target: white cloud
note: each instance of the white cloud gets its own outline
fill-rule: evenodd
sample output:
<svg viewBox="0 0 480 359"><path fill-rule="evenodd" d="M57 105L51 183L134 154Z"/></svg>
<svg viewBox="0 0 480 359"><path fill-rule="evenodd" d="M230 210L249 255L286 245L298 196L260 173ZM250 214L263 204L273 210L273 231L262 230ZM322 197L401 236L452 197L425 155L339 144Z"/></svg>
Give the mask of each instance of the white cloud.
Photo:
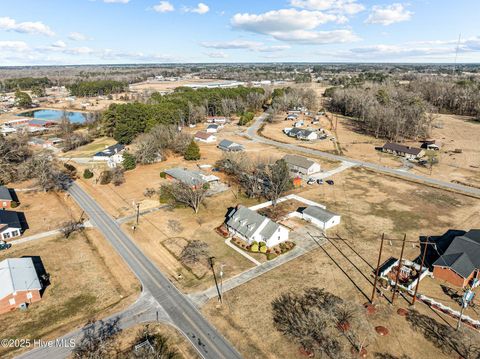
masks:
<svg viewBox="0 0 480 359"><path fill-rule="evenodd" d="M277 52L285 50L291 47L288 45L265 45L264 43L260 42L244 40L230 40L232 41L216 42L202 42L200 45L206 48L220 49L225 50L234 50L243 49L260 52Z"/></svg>
<svg viewBox="0 0 480 359"><path fill-rule="evenodd" d="M330 22L342 23L346 21L346 17L342 15L325 13L320 11L314 11L291 9L284 9L271 11L261 14L249 14L247 13L234 15L231 21L233 27L242 30L271 36L277 40L291 42L297 42L305 44L316 44L339 43L349 42L358 40L358 37L350 30L342 30L318 31L317 28L321 25Z"/></svg>
<svg viewBox="0 0 480 359"><path fill-rule="evenodd" d="M50 46L57 48L66 48L67 46L67 45L64 41L60 40L59 40L55 42Z"/></svg>
<svg viewBox="0 0 480 359"><path fill-rule="evenodd" d="M70 40L77 41L84 41L88 40L88 37L85 35L79 32L71 32L68 37Z"/></svg>
<svg viewBox="0 0 480 359"><path fill-rule="evenodd" d="M104 3L118 3L125 4L129 3L130 0L103 0Z"/></svg>
<svg viewBox="0 0 480 359"><path fill-rule="evenodd" d="M193 8L185 7L183 10L186 12L201 14L201 15L206 14L210 10L209 6L203 3L198 3L197 7Z"/></svg>
<svg viewBox="0 0 480 359"><path fill-rule="evenodd" d="M55 36L54 32L46 25L41 22L18 22L12 18L6 17L0 17L0 30L12 31L22 33L39 34L49 36Z"/></svg>
<svg viewBox="0 0 480 359"><path fill-rule="evenodd" d="M174 11L174 6L168 1L160 1L160 3L154 6L153 7L154 11L161 13L171 12Z"/></svg>
<svg viewBox="0 0 480 359"><path fill-rule="evenodd" d="M302 8L309 10L327 11L346 14L351 15L355 14L364 10L366 8L361 4L356 1L358 0L291 0L290 4L295 7Z"/></svg>
<svg viewBox="0 0 480 359"><path fill-rule="evenodd" d="M368 17L365 23L376 24L380 24L386 26L390 25L394 23L402 22L410 20L414 12L407 10L403 4L397 3L392 4L384 6L379 6L377 5L372 7L372 11Z"/></svg>
<svg viewBox="0 0 480 359"><path fill-rule="evenodd" d="M223 59L228 58L228 54L225 53L221 51L217 51L219 52L208 52L204 54L208 56L208 57L218 59Z"/></svg>
<svg viewBox="0 0 480 359"><path fill-rule="evenodd" d="M25 51L29 49L29 47L25 42L21 41L0 41L0 50L5 51L17 51L21 52Z"/></svg>

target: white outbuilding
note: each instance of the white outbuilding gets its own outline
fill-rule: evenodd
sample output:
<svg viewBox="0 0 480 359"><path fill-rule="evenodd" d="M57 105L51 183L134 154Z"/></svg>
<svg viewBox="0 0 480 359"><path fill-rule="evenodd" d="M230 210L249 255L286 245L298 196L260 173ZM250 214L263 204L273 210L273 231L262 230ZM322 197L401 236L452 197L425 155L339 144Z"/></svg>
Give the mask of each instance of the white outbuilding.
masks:
<svg viewBox="0 0 480 359"><path fill-rule="evenodd" d="M330 228L339 224L341 219L341 216L334 213L328 211L318 206L309 206L302 211L302 217L305 221L309 222L323 230L326 230Z"/></svg>

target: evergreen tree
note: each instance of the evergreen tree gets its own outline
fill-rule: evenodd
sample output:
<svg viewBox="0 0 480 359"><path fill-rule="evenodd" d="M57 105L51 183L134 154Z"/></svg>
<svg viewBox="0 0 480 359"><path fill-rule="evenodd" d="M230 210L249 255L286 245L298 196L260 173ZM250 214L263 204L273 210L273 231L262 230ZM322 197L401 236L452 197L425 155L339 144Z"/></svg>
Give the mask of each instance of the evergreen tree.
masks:
<svg viewBox="0 0 480 359"><path fill-rule="evenodd" d="M19 90L18 89L15 93L15 101L18 107L25 108L31 107L32 103L32 100L30 96L26 93Z"/></svg>
<svg viewBox="0 0 480 359"><path fill-rule="evenodd" d="M199 160L200 158L200 151L199 147L195 141L193 139L185 151L184 157L185 159L190 161Z"/></svg>
<svg viewBox="0 0 480 359"><path fill-rule="evenodd" d="M122 163L123 167L126 171L131 170L133 170L136 166L136 159L134 155L128 152L125 152L123 155L123 161Z"/></svg>

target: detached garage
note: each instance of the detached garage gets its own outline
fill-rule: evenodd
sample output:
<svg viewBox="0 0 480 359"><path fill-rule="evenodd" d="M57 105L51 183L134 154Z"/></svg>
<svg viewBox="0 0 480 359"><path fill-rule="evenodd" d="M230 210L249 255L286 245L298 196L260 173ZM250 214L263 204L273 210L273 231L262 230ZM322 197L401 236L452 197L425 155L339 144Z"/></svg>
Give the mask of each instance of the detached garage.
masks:
<svg viewBox="0 0 480 359"><path fill-rule="evenodd" d="M341 216L334 213L328 211L318 206L309 206L302 211L302 216L303 220L309 222L322 229L322 230L326 230L330 228L339 224L341 219Z"/></svg>

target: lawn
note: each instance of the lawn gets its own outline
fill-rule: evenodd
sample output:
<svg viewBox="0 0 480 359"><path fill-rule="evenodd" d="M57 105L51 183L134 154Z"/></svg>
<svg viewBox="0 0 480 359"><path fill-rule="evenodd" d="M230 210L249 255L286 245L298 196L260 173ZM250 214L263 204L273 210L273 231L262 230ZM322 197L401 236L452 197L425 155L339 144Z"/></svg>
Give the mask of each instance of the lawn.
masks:
<svg viewBox="0 0 480 359"><path fill-rule="evenodd" d="M131 272L102 236L97 231L90 229L83 233L77 234L68 239L61 237L51 237L15 246L8 250L0 252L0 260L11 257L34 256L39 256L46 270L50 275L50 284L45 290L41 301L32 304L26 312L16 311L1 315L0 330L4 338L54 339L85 324L90 320L100 319L124 308L135 300L140 290L140 286ZM10 352L0 347L0 356L11 356L19 352Z"/></svg>
<svg viewBox="0 0 480 359"><path fill-rule="evenodd" d="M96 139L92 142L86 145L79 147L76 149L65 153L61 153L61 157L73 158L77 158L92 157L96 153L103 150L104 148L112 145L118 143L112 138L106 137L102 137Z"/></svg>

